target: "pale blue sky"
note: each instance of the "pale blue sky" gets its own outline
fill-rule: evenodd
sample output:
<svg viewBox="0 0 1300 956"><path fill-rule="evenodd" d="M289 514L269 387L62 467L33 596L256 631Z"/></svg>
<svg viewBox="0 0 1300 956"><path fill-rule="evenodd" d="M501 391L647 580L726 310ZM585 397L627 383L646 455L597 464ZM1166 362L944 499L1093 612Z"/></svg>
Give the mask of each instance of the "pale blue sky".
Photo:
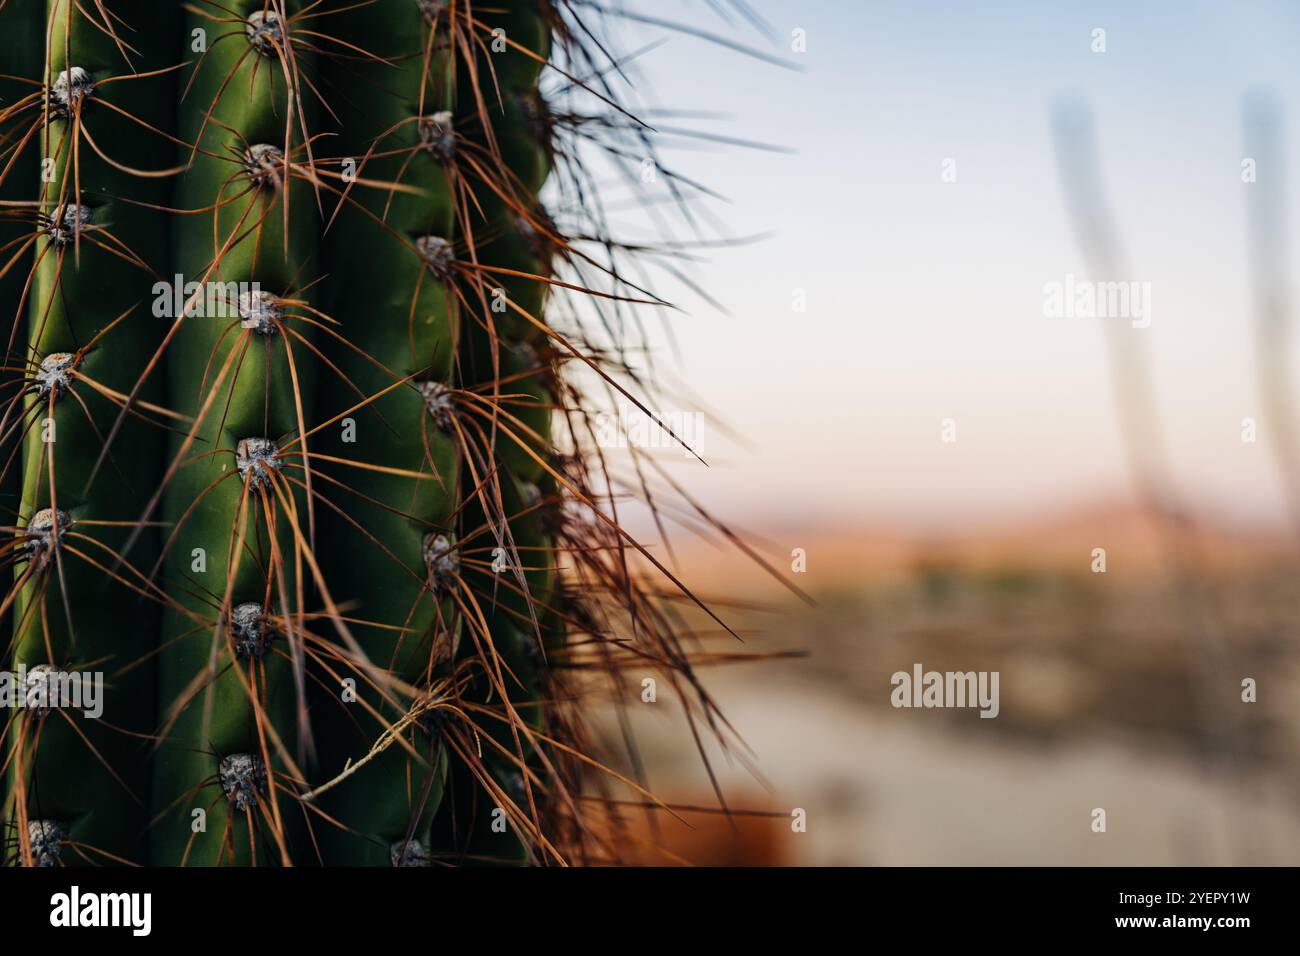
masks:
<svg viewBox="0 0 1300 956"><path fill-rule="evenodd" d="M1257 517L1279 514L1281 501L1268 444L1242 445L1240 419L1260 412L1254 384L1242 158L1242 96L1253 87L1273 90L1286 112L1292 157L1299 157L1300 4L1289 2L829 2L752 2L776 31L775 42L718 20L705 3L667 0L639 7L743 39L803 65L799 74L651 27L629 26L627 44L670 36L640 61L642 77L665 107L722 110L730 119L696 127L792 147L795 155L716 148L669 152L680 168L724 193L732 204L713 207L735 234L776 233L760 245L716 252L698 274L732 313L725 317L671 285L667 293L692 311L674 319L684 354L679 373L753 445L735 446L706 421L702 447L713 468L676 466L695 491L752 526L885 520L916 525L1068 507L1124 493L1127 475L1111 402L1101 320L1049 320L1042 315L1043 283L1088 272L1065 217L1052 149L1048 109L1061 93L1080 94L1094 109L1113 208L1138 280L1152 283L1153 324L1146 330L1175 460L1188 491L1207 509ZM957 444L940 443L940 420L957 420ZM789 52L790 31L806 30L807 53ZM1091 30L1106 29L1107 53L1090 52ZM941 163L956 159L958 182L941 182ZM806 289L807 312L790 309L793 289ZM1291 162L1291 195L1300 198L1300 163ZM1297 236L1297 200L1286 217Z"/></svg>

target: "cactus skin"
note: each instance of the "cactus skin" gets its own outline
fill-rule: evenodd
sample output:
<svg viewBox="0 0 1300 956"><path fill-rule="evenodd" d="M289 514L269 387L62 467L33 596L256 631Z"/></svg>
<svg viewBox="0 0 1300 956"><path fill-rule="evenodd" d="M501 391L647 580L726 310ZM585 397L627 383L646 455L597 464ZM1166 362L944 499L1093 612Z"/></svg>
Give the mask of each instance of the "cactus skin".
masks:
<svg viewBox="0 0 1300 956"><path fill-rule="evenodd" d="M302 818L288 808L278 786L263 795L266 804L243 812L210 783L196 801L207 813L207 831L191 834L188 794L218 771L219 761L231 754L254 754L268 766L272 781L284 774L300 778L294 746L294 683L286 637L298 628L266 623L275 633L264 657L240 661L229 646L229 610L246 603L261 604L265 617L289 623L302 611L297 602L311 583L306 570L294 566L295 529L309 533L306 496L278 476L302 476L299 408L311 408L316 370L307 350L286 328L314 340L314 331L285 319L267 334L242 327L241 315L217 317L185 316L168 356L172 407L199 420L196 427L172 442L171 456L181 464L169 486L162 511L172 530L163 570L166 589L176 593L188 582L199 585L184 602L189 614L167 614L159 665L159 712L164 716L202 687L180 712L155 762L154 802L177 808L156 827L151 850L155 863L245 864L270 857L290 861L293 832ZM316 231L310 217L311 189L270 162L267 181L258 181L233 160L263 144L284 153L286 84L274 56L261 53L236 25L219 25L231 38L211 41L206 59L197 65L188 96L207 109L182 111L179 136L199 149L193 163L177 183L178 208L202 209L247 191L212 214L183 216L178 229L177 274L248 286L278 298L292 298L294 283L315 266ZM248 439L269 439L278 447L279 475L238 472L238 448ZM224 7L247 17L264 11L261 0L245 0ZM212 28L210 17L192 11L187 29ZM289 127L289 157L302 153L297 125ZM195 574L192 554L203 548L208 570ZM287 201L291 211L287 236L282 211ZM249 700L252 687L265 716Z"/></svg>
<svg viewBox="0 0 1300 956"><path fill-rule="evenodd" d="M165 261L168 229L149 210L117 201L123 195L165 202L167 184L116 170L83 141L75 146L70 120L54 119L43 136L43 156L52 160L53 179L38 186L53 215L77 202L93 210L86 234L62 247L50 236L37 239L37 266L27 316L26 361L36 362L58 352L74 353L103 336L81 359L67 393L30 394L25 411L31 417L52 419L52 433L40 422L25 435L19 527L25 527L41 509L56 507L73 522L43 572L29 574L14 603L15 634L14 665L52 664L66 670L99 669L110 675L131 663L132 671L107 681L105 712L117 727L139 734L151 731L153 668L147 657L156 642L158 607L104 573L129 530L93 523L134 520L157 476L163 431L133 418L124 424L119 446L91 479L102 443L99 436L113 421L117 408L85 384L88 379L123 393L131 389L161 333L148 308L152 279L146 270L113 254L104 233L116 236L144 263ZM139 741L69 710L35 719L30 712L14 722L10 741L21 753L10 765L10 780L30 774L25 790L36 802L13 811L21 827L25 817L58 821L85 861L134 857L139 834L147 825L148 765L138 760ZM97 143L121 165L149 168L159 152L159 139L104 106L109 102L151 124L165 126L175 78L167 75L108 83L126 71L118 48L65 0L50 0L45 9L53 23L49 64L52 77L71 67L84 69L100 83L83 102L82 121ZM149 18L156 28L138 39L142 56L157 56L173 34L174 12L142 1L122 5L124 15ZM156 551L155 532L147 529L135 555L147 559ZM19 165L10 174L32 183L36 169ZM18 565L19 580L39 562L29 561ZM146 388L141 399L156 398L156 388Z"/></svg>
<svg viewBox="0 0 1300 956"><path fill-rule="evenodd" d="M10 722L4 741L4 863L37 866L93 864L406 866L565 862L589 835L576 795L592 767L561 667L599 669L616 682L623 650L593 608L609 594L637 619L646 659L693 680L670 619L618 552L632 541L595 503L602 480L576 435L590 410L561 374L568 347L545 323L553 269L573 252L538 198L559 153L540 85L553 40L586 36L568 0L221 0L176 4L145 0L0 0L0 48L16 79L0 80L0 192L17 206L0 218L0 241L18 240L13 264L0 279L0 303L15 319L0 440L16 542L1 551L14 578L4 597L5 665L107 672L102 722L63 709L27 710ZM233 295L224 314L208 314L214 286ZM583 573L567 583L558 555L570 555ZM173 276L200 285L172 297ZM630 288L611 269L608 296ZM52 159L52 180L36 176L41 157ZM573 434L552 434L557 409ZM701 690L695 714L713 716Z"/></svg>
<svg viewBox="0 0 1300 956"><path fill-rule="evenodd" d="M327 252L331 280L325 292L351 349L333 342L328 354L364 395L386 394L352 415L354 435L333 428L324 435L330 455L401 470L402 474L331 468L353 491L332 486L325 494L334 503L322 520L322 551L332 579L341 580L339 599L355 605L355 614L369 623L356 627L357 640L369 659L416 688L426 689L448 669L441 648L452 649L461 629L452 600L431 585L424 544L429 535L454 541L459 459L454 441L433 425L421 386L452 383L459 325L452 289L419 255L419 243L428 237L454 242L452 200L442 165L432 153L421 149L420 115L433 116L449 104L447 54L429 42L430 26L415 3L383 0L348 15L347 36L391 63L331 63L326 77L356 94L340 104L343 131L339 149L358 160L359 176L418 187L420 194L353 189L356 204L345 207L329 232ZM357 829L356 835L336 830L323 834L326 864L387 865L393 847L428 846L431 821L441 801L447 765L445 750L432 727L416 723L407 734L408 747L393 746L329 796L323 809ZM338 676L320 682L330 689L318 708L325 723L322 767L334 773L366 752L376 721L351 719L338 708ZM358 399L333 387L322 398L322 418L343 414ZM379 717L391 724L405 710L404 696L393 691L378 703ZM361 685L365 675L344 671ZM357 524L374 540L358 537ZM431 49L427 71L422 52Z"/></svg>
<svg viewBox="0 0 1300 956"><path fill-rule="evenodd" d="M0 387L7 391L24 378L22 323L18 318L25 313L27 280L34 254L28 241L29 227L11 211L0 213L0 241L0 271L0 328L12 327L16 339L11 344L6 336L4 347L6 361L0 375ZM0 36L0 61L12 79L0 78L0 111L10 108L36 89L41 74L44 43L42 34L43 10L33 3L8 14L7 28ZM40 142L34 138L25 148L6 158L0 167L11 161L21 172L9 175L0 184L0 203L12 203L30 199L40 161ZM6 524L17 519L22 469L9 464L0 477L0 511ZM0 634L11 635L13 631L12 619L7 612L0 620Z"/></svg>
<svg viewBox="0 0 1300 956"><path fill-rule="evenodd" d="M500 675L496 683L480 678L472 691L484 702L507 696L527 728L543 731L544 669L540 621L549 609L552 554L529 490L536 494L543 467L520 443L540 455L549 447L552 397L542 385L544 375L534 347L543 343L541 334L516 309L540 319L547 289L545 282L492 269L548 278L549 266L538 254L545 246L536 227L546 220L537 196L549 172L549 148L544 125L534 121L545 106L537 90L541 62L550 54L550 33L539 5L521 2L506 4L493 24L517 45L481 58L479 74L493 74L500 99L488 99L468 84L459 87L459 112L478 119L471 135L485 152L495 151L500 160L500 188L489 192L466 229L484 238L475 258L487 269L484 282L506 306L469 330L462 347L461 366L471 385L500 396L500 425L488 460L497 468L486 492L466 510L484 548L491 547L503 571L480 569L470 577L470 587L483 596L492 650ZM538 751L510 723L498 722L488 729L499 750L488 763L495 793L483 787L462 767L459 777L461 812L468 823L449 818L457 851L476 859L508 863L525 862L529 853L516 818L535 819L543 796L527 777L537 766ZM469 466L467 481L482 482L488 468ZM511 828L501 834L500 818L512 803Z"/></svg>

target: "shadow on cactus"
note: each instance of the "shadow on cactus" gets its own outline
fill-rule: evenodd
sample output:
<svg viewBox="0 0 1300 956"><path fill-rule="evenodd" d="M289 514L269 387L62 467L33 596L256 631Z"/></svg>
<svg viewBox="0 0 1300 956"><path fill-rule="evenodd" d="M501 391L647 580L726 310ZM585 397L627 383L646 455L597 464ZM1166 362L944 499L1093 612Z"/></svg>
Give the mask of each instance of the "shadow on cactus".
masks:
<svg viewBox="0 0 1300 956"><path fill-rule="evenodd" d="M626 670L661 672L678 692L688 720L727 744L736 740L692 670L683 601L727 627L618 521L619 501L631 498L734 542L639 448L614 461L596 439L596 418L609 401L631 404L653 419L654 390L634 360L644 346L637 309L670 309L646 284L657 268L680 279L687 246L617 241L606 223L603 187L585 158L592 149L646 203L645 162L686 225L697 189L657 160L653 131L618 100L620 63L599 39L606 12L579 0L233 0L170 4L145 0L7 0L0 12L0 303L12 324L0 383L3 498L10 540L0 550L13 582L5 591L4 862L17 865L412 865L607 862L619 859L616 821L627 803L667 813L641 783L608 769L585 728L591 702L630 699Z"/></svg>

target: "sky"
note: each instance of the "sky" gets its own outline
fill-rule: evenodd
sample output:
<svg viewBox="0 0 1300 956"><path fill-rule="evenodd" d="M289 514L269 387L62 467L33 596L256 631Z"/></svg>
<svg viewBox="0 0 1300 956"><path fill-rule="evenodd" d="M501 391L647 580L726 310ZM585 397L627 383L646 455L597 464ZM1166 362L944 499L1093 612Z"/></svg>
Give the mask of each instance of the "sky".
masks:
<svg viewBox="0 0 1300 956"><path fill-rule="evenodd" d="M1247 200L1262 185L1300 195L1299 165L1256 167L1256 183L1243 183L1243 97L1263 90L1279 107L1292 156L1298 156L1300 4L1289 2L1028 2L752 0L772 34L720 19L708 3L665 0L636 8L724 35L796 64L797 72L659 27L630 22L622 35L627 49L659 42L637 59L636 94L650 107L716 111L723 117L673 120L698 130L780 145L789 153L690 143L665 152L670 165L727 197L707 206L733 236L769 235L759 243L713 250L693 274L726 309L724 313L672 281L659 288L683 309L669 318L681 355L659 334L660 361L687 385L695 398L658 407L668 415L705 410L696 445L709 466L669 453L675 475L708 504L752 527L883 523L920 529L1027 516L1112 501L1131 492L1111 388L1104 324L1127 319L1046 316L1044 286L1067 278L1140 282L1150 290L1150 327L1126 329L1149 349L1158 403L1180 487L1207 514L1263 522L1278 520L1284 507L1256 379ZM1065 97L1087 104L1094 115L1110 206L1127 251L1131 275L1092 276L1067 216L1051 137L1051 109ZM1258 443L1240 439L1246 416L1262 422ZM1300 235L1294 201L1281 214L1292 236ZM803 31L805 50L791 50L793 31ZM1105 52L1094 52L1097 28L1105 31ZM942 441L947 418L957 440Z"/></svg>

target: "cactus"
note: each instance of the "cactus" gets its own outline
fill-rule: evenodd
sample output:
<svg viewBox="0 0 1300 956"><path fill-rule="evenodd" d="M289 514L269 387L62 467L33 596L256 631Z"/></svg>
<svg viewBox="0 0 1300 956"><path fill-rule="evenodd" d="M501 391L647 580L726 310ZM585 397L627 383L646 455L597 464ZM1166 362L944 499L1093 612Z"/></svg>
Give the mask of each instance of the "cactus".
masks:
<svg viewBox="0 0 1300 956"><path fill-rule="evenodd" d="M715 716L681 646L681 626L662 594L704 606L618 523L613 494L626 492L592 444L592 385L633 403L626 314L632 304L665 305L625 276L631 249L608 236L577 141L585 128L601 127L609 163L632 162L618 135L645 142L649 131L617 103L583 5L561 0L193 0L0 0L0 216L0 306L11 320L0 436L8 530L4 666L22 677L21 704L6 713L3 778L4 861L19 865L407 865L565 862L613 853L590 824L592 805L617 813L582 725L590 673L622 687L621 667L658 665L680 688L692 718ZM102 717L51 701L62 688L97 689ZM558 110L550 100L583 99L601 112ZM541 200L549 177L559 199Z"/></svg>

